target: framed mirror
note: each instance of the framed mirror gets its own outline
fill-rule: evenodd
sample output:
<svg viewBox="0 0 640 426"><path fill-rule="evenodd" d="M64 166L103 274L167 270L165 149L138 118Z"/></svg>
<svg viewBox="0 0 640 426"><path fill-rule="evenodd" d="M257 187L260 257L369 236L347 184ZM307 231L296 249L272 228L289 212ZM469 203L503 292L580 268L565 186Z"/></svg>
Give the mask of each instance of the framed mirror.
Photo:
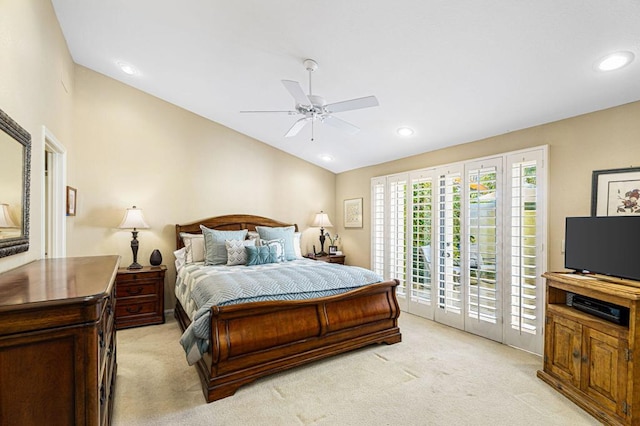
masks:
<svg viewBox="0 0 640 426"><path fill-rule="evenodd" d="M31 135L6 114L0 108L0 258L27 251L29 247L29 205L30 183Z"/></svg>

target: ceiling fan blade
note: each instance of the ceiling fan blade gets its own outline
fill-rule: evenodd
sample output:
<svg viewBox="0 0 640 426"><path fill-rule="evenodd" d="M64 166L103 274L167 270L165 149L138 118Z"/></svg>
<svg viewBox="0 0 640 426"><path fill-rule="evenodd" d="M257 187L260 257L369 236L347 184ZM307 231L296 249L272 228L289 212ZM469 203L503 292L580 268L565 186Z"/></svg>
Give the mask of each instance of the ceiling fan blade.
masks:
<svg viewBox="0 0 640 426"><path fill-rule="evenodd" d="M245 111L240 111L240 113L285 113L289 115L293 115L300 114L296 111L290 111L292 110L284 111L280 111L272 110L274 111L268 110L247 110Z"/></svg>
<svg viewBox="0 0 640 426"><path fill-rule="evenodd" d="M292 137L298 134L300 131L306 124L308 120L306 117L305 117L296 121L293 125L288 131L285 135L285 137Z"/></svg>
<svg viewBox="0 0 640 426"><path fill-rule="evenodd" d="M323 123L325 123L341 130L343 130L353 135L358 133L360 130L360 128L345 121L337 118L333 116L327 116L323 119Z"/></svg>
<svg viewBox="0 0 640 426"><path fill-rule="evenodd" d="M374 96L369 96L365 97L359 98L338 102L326 105L325 108L327 112L332 113L352 110L365 108L377 106L379 105L377 98Z"/></svg>
<svg viewBox="0 0 640 426"><path fill-rule="evenodd" d="M288 80L282 80L282 82L285 87L293 97L298 105L311 105L311 102L300 86L299 82Z"/></svg>

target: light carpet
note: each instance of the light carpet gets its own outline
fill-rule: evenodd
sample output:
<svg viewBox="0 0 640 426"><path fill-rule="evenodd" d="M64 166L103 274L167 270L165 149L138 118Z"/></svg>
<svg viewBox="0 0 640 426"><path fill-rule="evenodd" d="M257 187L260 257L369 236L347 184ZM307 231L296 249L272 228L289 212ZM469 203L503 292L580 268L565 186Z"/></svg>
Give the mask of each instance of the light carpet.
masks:
<svg viewBox="0 0 640 426"><path fill-rule="evenodd" d="M399 321L404 341L394 345L375 345L270 376L240 388L234 396L206 404L196 370L188 366L178 341L181 332L175 320L169 317L166 324L117 331L118 370L113 421L115 425L518 425L598 425L596 420L536 377L536 372L542 365L541 357L417 317L403 313Z"/></svg>

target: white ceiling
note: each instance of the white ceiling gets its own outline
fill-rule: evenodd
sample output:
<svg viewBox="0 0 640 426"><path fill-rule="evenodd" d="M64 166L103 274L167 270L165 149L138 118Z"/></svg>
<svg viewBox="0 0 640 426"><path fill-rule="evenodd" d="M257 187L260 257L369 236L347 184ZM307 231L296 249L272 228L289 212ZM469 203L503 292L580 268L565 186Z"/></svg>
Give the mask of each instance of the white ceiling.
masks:
<svg viewBox="0 0 640 426"><path fill-rule="evenodd" d="M640 100L640 1L636 0L295 0L182 0L51 0L75 62L332 171L340 172L488 137L634 101ZM307 57L316 60L320 67L313 75L313 92L332 102L371 95L377 96L380 106L335 115L363 129L355 136L326 125L315 125L315 142L310 142L310 125L293 138L283 137L297 117L280 114L240 114L241 110L293 110L294 100L280 82L284 79L299 81L308 90L308 75L301 62ZM621 70L606 73L594 71L595 60L620 49L633 52L637 60ZM116 61L128 62L139 70L139 75L127 76L117 66ZM399 126L411 126L416 134L402 138L395 133ZM333 162L323 162L321 154L332 155Z"/></svg>

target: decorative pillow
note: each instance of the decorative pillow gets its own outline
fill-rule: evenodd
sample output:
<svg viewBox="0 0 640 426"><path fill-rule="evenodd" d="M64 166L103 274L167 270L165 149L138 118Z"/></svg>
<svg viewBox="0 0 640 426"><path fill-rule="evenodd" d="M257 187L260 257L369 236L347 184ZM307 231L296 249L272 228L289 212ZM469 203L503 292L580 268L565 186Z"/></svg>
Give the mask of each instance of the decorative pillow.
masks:
<svg viewBox="0 0 640 426"><path fill-rule="evenodd" d="M276 262L283 262L286 260L285 253L284 239L280 239L268 240L261 239L259 246L275 247Z"/></svg>
<svg viewBox="0 0 640 426"><path fill-rule="evenodd" d="M227 251L225 245L225 240L237 240L244 241L248 230L230 231L213 230L201 225L200 227L202 230L204 238L205 265L212 265L227 264Z"/></svg>
<svg viewBox="0 0 640 426"><path fill-rule="evenodd" d="M296 255L294 247L294 236L295 228L294 226L284 227L275 227L255 226L260 236L260 239L265 240L284 239L284 250L285 248L284 256L287 261L296 259Z"/></svg>
<svg viewBox="0 0 640 426"><path fill-rule="evenodd" d="M247 255L245 247L251 246L255 246L255 240L225 240L225 247L227 251L227 266L239 265L243 265L247 263Z"/></svg>
<svg viewBox="0 0 640 426"><path fill-rule="evenodd" d="M199 262L203 262L205 258L204 251L204 237L202 234L198 234L180 233L185 249L185 262L188 263Z"/></svg>
<svg viewBox="0 0 640 426"><path fill-rule="evenodd" d="M276 246L248 246L245 248L247 255L247 266L257 265L271 263L276 263Z"/></svg>

